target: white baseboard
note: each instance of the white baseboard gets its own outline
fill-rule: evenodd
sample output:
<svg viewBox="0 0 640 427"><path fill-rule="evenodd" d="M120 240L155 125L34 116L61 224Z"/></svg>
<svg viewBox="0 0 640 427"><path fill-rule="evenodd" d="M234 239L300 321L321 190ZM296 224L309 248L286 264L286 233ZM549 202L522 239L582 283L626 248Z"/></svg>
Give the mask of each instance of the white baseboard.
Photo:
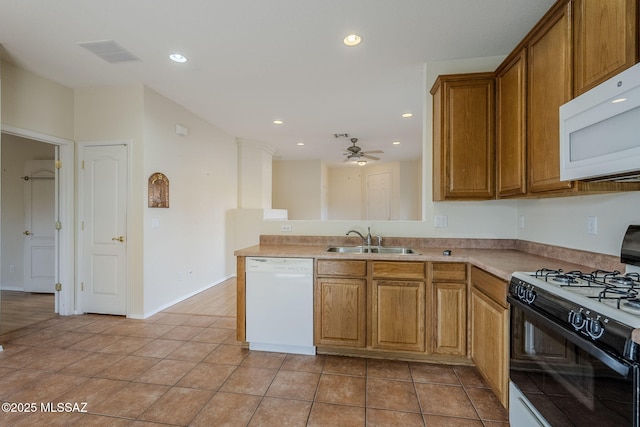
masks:
<svg viewBox="0 0 640 427"><path fill-rule="evenodd" d="M0 286L0 290L3 291L16 291L25 292L24 288L22 287L6 286L2 285L4 286Z"/></svg>
<svg viewBox="0 0 640 427"><path fill-rule="evenodd" d="M197 290L183 296L175 300L163 305L152 311L142 314L128 314L127 317L134 319L145 319L154 315L164 310L197 294L213 287L228 280L236 275L234 274L221 279L213 283L207 285Z"/></svg>

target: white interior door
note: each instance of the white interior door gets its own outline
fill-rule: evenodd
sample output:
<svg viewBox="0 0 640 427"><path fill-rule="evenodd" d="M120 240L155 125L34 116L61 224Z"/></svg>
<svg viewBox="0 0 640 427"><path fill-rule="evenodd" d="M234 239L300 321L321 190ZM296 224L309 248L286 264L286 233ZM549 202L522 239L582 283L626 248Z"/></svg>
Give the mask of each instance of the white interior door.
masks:
<svg viewBox="0 0 640 427"><path fill-rule="evenodd" d="M372 220L389 220L391 211L391 199L392 179L391 172L382 172L367 175L367 219Z"/></svg>
<svg viewBox="0 0 640 427"><path fill-rule="evenodd" d="M128 165L126 145L81 145L81 172L80 209L81 239L80 274L81 310L85 312L121 315L126 315L127 267L126 261L127 247L126 235Z"/></svg>
<svg viewBox="0 0 640 427"><path fill-rule="evenodd" d="M25 178L24 193L25 206L24 247L24 288L25 292L54 293L55 289L55 160L27 160L24 167Z"/></svg>

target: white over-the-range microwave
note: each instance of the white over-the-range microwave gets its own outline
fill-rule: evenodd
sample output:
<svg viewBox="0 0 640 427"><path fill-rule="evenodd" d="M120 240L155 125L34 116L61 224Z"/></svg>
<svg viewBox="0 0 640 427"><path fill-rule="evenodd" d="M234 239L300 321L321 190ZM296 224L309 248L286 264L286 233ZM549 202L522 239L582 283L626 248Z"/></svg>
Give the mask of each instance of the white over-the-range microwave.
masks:
<svg viewBox="0 0 640 427"><path fill-rule="evenodd" d="M564 181L569 180L587 180L640 181L640 62L560 107L560 179Z"/></svg>

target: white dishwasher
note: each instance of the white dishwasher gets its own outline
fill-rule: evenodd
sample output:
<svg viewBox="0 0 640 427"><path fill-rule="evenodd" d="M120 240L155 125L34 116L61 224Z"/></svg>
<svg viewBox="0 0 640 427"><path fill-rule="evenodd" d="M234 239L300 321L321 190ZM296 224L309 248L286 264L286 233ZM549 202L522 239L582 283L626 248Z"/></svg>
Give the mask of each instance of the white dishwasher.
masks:
<svg viewBox="0 0 640 427"><path fill-rule="evenodd" d="M315 354L316 349L313 343L313 259L294 258L246 257L246 339L249 343L249 349L256 350L301 354Z"/></svg>

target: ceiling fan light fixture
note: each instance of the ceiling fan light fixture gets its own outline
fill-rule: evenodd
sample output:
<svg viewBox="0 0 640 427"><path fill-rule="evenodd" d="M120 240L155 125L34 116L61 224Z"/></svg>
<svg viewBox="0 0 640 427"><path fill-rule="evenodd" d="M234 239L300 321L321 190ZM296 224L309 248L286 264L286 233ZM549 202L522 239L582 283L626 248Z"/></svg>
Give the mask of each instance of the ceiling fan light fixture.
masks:
<svg viewBox="0 0 640 427"><path fill-rule="evenodd" d="M365 160L357 160L355 163L360 166L362 166L366 165L367 161Z"/></svg>
<svg viewBox="0 0 640 427"><path fill-rule="evenodd" d="M175 62L179 63L183 63L187 62L187 58L181 54L177 53L171 53L169 56L170 59Z"/></svg>
<svg viewBox="0 0 640 427"><path fill-rule="evenodd" d="M359 45L361 43L362 39L358 34L352 33L353 34L349 34L343 39L343 43L347 46L351 47Z"/></svg>

